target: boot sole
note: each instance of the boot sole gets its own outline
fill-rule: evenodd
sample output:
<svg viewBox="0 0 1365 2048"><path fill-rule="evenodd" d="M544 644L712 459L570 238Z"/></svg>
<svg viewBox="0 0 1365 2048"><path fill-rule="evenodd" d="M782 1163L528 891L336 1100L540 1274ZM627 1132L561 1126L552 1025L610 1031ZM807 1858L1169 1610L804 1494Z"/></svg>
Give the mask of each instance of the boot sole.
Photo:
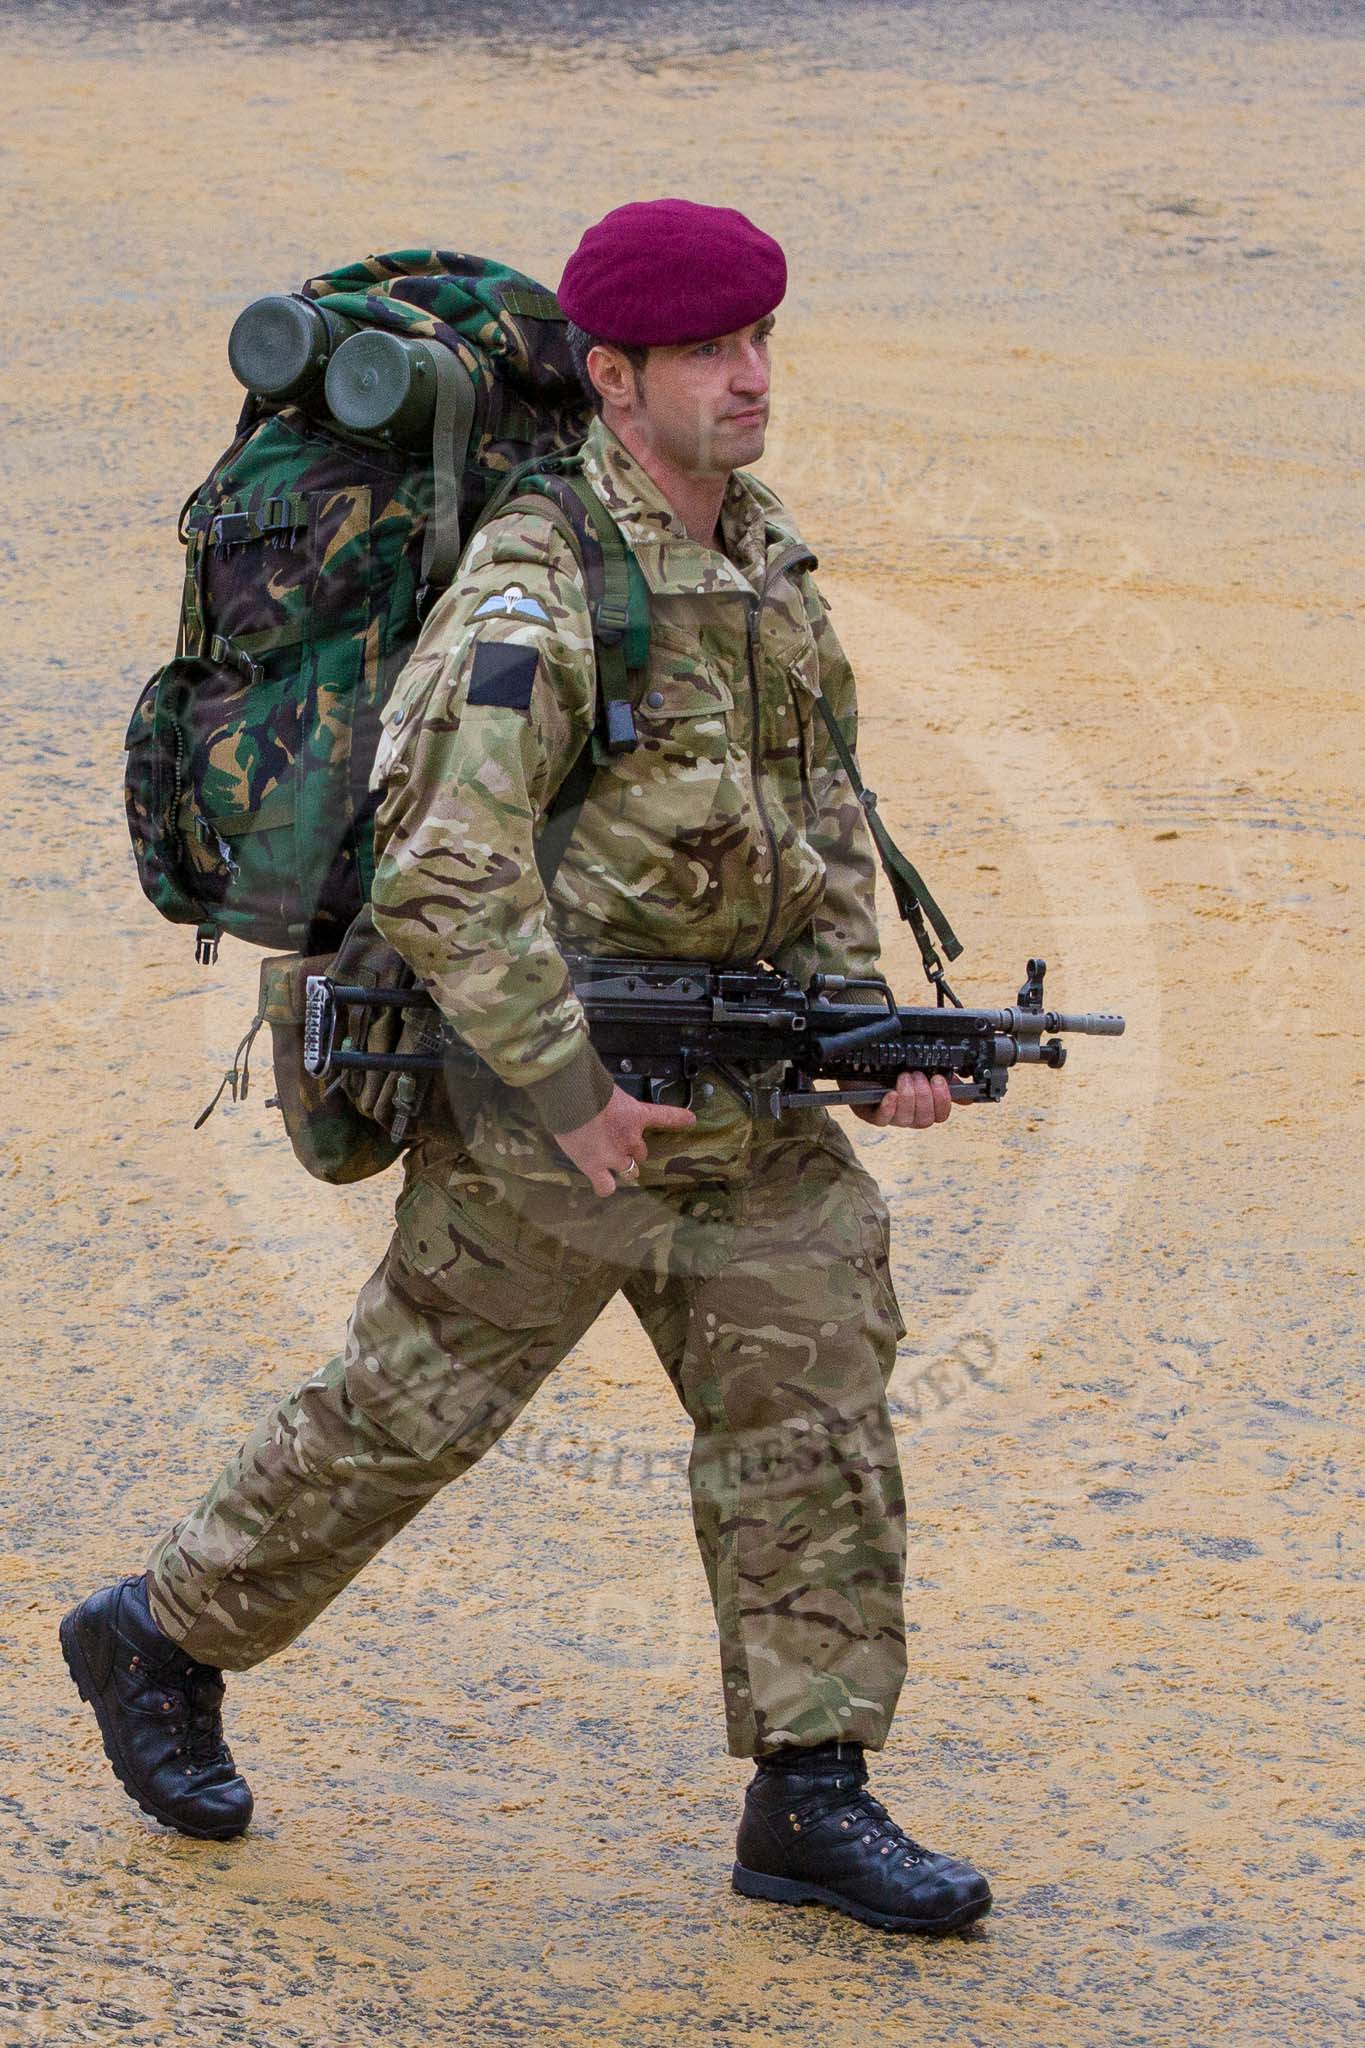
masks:
<svg viewBox="0 0 1365 2048"><path fill-rule="evenodd" d="M142 1811L160 1824L193 1838L219 1841L233 1839L245 1833L245 1825L221 1829L198 1828L157 1808L144 1794L133 1777L119 1747L116 1732L96 1687L77 1635L74 1610L59 1623L59 1637L64 1661L81 1698L95 1713L106 1755L121 1786Z"/></svg>
<svg viewBox="0 0 1365 2048"><path fill-rule="evenodd" d="M990 1910L992 1899L989 1891L983 1899L971 1900L946 1915L933 1919L883 1913L851 1900L841 1894L805 1882L754 1871L736 1862L732 1874L733 1889L745 1896L782 1904L822 1904L867 1924L886 1930L934 1935L950 1933L967 1926Z"/></svg>

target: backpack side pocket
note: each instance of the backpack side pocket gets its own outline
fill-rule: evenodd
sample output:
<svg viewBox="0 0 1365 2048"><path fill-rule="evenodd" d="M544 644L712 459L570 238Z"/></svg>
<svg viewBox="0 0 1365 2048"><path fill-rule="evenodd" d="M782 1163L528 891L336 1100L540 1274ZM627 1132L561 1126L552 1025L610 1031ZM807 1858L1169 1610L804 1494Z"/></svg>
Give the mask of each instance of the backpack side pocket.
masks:
<svg viewBox="0 0 1365 2048"><path fill-rule="evenodd" d="M178 715L187 688L203 665L197 658L181 656L153 674L140 695L126 734L125 806L139 880L144 893L161 914L174 923L200 924L207 912L192 894L185 858L181 823L186 781L186 745Z"/></svg>
<svg viewBox="0 0 1365 2048"><path fill-rule="evenodd" d="M276 1097L295 1156L312 1176L330 1184L347 1184L382 1172L399 1158L403 1147L392 1142L378 1125L359 1111L346 1092L334 1082L307 1074L303 1058L304 1014L308 976L330 971L333 956L291 954L264 960L261 970L259 1012L270 1026Z"/></svg>

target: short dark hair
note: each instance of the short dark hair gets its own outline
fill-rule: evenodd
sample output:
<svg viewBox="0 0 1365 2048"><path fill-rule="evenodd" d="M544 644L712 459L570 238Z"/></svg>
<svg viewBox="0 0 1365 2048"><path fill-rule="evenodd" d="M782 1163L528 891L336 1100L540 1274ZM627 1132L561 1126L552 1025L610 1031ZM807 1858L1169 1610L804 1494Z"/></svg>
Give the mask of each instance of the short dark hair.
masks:
<svg viewBox="0 0 1365 2048"><path fill-rule="evenodd" d="M590 335L571 321L566 326L566 338L575 369L586 394L596 412L600 414L602 407L601 397L594 386L587 370L587 356L594 347L603 346L614 348L624 355L638 375L643 373L649 351L647 345L625 344Z"/></svg>

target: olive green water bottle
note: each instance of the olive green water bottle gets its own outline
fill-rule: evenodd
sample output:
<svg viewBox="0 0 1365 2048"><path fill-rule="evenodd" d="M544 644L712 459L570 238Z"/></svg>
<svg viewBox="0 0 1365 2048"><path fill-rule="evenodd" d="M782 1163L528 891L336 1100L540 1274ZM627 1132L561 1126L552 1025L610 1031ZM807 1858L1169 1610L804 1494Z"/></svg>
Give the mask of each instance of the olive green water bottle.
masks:
<svg viewBox="0 0 1365 2048"><path fill-rule="evenodd" d="M379 436L398 446L415 450L430 442L438 379L434 344L422 339L371 328L354 334L338 347L328 363L325 381L326 404L337 422L354 431Z"/></svg>
<svg viewBox="0 0 1365 2048"><path fill-rule="evenodd" d="M353 323L298 296L278 294L257 299L238 316L229 336L228 351L232 372L248 391L277 403L297 401L321 390L326 367L334 352L356 331Z"/></svg>

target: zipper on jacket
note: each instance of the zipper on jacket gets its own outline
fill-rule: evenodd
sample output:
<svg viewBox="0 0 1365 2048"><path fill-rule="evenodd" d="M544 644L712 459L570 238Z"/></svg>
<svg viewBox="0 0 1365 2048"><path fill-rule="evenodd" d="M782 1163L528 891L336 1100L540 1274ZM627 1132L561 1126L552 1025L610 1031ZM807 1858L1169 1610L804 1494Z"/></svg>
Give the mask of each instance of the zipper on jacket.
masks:
<svg viewBox="0 0 1365 2048"><path fill-rule="evenodd" d="M771 883L768 916L760 939L754 950L754 960L761 959L776 924L780 905L780 864L776 835L762 795L760 766L761 708L759 665L760 650L759 637L762 611L776 579L800 561L815 565L816 557L804 544L791 544L766 567L758 595L747 600L746 634L751 704L751 773L756 804L767 836L771 865Z"/></svg>
<svg viewBox="0 0 1365 2048"><path fill-rule="evenodd" d="M780 898L780 871L776 836L762 795L760 760L760 733L761 703L758 679L758 631L763 599L761 595L747 603L746 631L751 707L751 734L750 753L751 775L756 805L767 837L771 867L770 899L767 918L762 935L754 949L754 960L760 960L776 922Z"/></svg>

